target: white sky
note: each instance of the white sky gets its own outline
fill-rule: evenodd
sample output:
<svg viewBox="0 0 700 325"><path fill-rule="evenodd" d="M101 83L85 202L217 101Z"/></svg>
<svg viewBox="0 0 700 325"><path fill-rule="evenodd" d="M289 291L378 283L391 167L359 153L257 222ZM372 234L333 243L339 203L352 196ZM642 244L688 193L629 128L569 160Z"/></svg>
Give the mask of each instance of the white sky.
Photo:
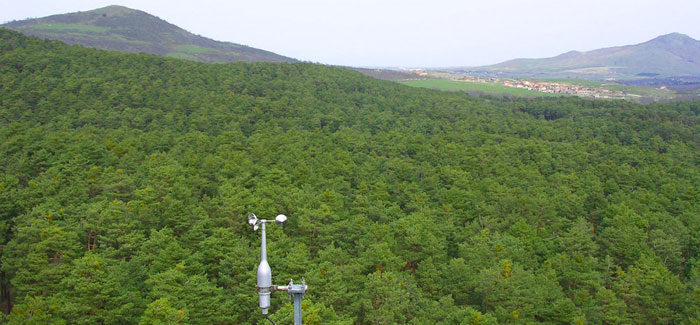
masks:
<svg viewBox="0 0 700 325"><path fill-rule="evenodd" d="M133 0L0 0L0 22L89 10L116 4L147 12L196 34L217 40L244 44L302 60L337 65L391 67L436 67L485 65L523 57L534 58L554 56L572 50L584 51L605 47L640 43L663 34L679 32L700 40L700 0L467 0L246 0L215 1L211 0L186 1L172 0L141 1Z"/></svg>

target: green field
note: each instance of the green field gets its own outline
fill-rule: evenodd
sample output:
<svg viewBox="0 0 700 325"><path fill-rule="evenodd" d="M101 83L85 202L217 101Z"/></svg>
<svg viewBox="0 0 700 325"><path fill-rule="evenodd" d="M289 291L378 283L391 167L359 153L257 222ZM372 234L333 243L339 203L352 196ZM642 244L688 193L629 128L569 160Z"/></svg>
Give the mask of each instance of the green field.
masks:
<svg viewBox="0 0 700 325"><path fill-rule="evenodd" d="M187 44L185 45L178 45L174 48L179 52L196 53L215 53L220 52L215 49L198 46L194 45Z"/></svg>
<svg viewBox="0 0 700 325"><path fill-rule="evenodd" d="M110 31L110 28L106 27L95 26L78 24L42 24L36 25L30 27L31 29L47 31L61 31L59 32L68 31L78 31L82 32L103 33Z"/></svg>
<svg viewBox="0 0 700 325"><path fill-rule="evenodd" d="M497 83L481 83L439 79L429 79L425 80L417 80L403 81L400 83L410 86L415 87L435 89L446 91L454 91L477 92L492 95L503 95L517 97L540 97L563 96L561 95L544 93L518 88L507 87ZM596 81L580 79L533 79L537 81L555 82L594 88L600 88L623 92L627 94L626 98L634 101L638 101L642 98L646 98L655 101L673 99L676 93L672 91L648 87L633 86L601 81Z"/></svg>
<svg viewBox="0 0 700 325"><path fill-rule="evenodd" d="M447 91L481 92L486 94L499 95L505 95L519 97L534 97L557 96L553 94L543 93L522 89L503 86L498 84L488 83L481 83L433 79L429 79L427 80L414 80L400 82L403 84L413 87L436 89Z"/></svg>
<svg viewBox="0 0 700 325"><path fill-rule="evenodd" d="M175 52L169 52L171 53L167 53L166 56L169 57L180 59L189 60L194 60L197 58L187 53Z"/></svg>

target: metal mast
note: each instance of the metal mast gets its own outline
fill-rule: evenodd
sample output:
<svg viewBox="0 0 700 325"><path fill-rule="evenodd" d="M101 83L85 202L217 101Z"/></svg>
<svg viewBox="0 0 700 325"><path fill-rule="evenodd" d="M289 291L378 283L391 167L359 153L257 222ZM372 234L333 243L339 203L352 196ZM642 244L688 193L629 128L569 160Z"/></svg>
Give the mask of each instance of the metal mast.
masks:
<svg viewBox="0 0 700 325"><path fill-rule="evenodd" d="M293 301L294 307L294 325L302 325L302 300L307 287L304 280L301 284L295 285L291 279L287 286L273 286L271 280L272 274L271 269L267 260L266 243L266 228L264 224L274 222L281 226L288 218L280 213L274 220L270 220L258 219L252 212L248 217L248 223L252 226L254 231L261 228L261 260L257 270L257 283L256 290L259 296L259 306L267 319L274 324L268 315L270 304L270 297L272 292L277 291L287 291Z"/></svg>

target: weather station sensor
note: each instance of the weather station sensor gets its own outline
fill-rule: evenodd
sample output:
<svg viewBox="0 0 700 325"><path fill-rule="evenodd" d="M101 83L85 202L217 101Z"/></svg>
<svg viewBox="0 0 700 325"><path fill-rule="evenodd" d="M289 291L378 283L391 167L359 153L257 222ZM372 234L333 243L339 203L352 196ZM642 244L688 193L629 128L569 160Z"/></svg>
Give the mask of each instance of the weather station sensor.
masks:
<svg viewBox="0 0 700 325"><path fill-rule="evenodd" d="M262 313L272 324L276 324L269 317L270 300L271 294L275 291L287 291L292 299L294 306L294 324L302 325L301 301L307 288L304 280L301 285L295 285L291 279L287 286L276 286L272 285L272 272L269 264L267 260L266 243L266 223L275 223L281 226L287 221L287 217L282 214L277 215L274 220L258 219L256 215L252 213L248 215L248 224L252 227L254 232L261 228L261 260L258 266L257 273L257 283L256 290L259 296L259 308L261 308Z"/></svg>

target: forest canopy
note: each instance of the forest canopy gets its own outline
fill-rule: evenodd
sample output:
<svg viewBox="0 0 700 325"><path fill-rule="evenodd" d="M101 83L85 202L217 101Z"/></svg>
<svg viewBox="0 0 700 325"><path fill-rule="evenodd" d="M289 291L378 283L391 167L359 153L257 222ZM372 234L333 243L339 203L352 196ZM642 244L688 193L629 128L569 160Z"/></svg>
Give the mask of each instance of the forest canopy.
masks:
<svg viewBox="0 0 700 325"><path fill-rule="evenodd" d="M204 64L154 56L103 51L38 39L0 28L0 225L2 305L8 323L107 324L121 323L264 324L254 291L260 239L245 222L249 212L268 219L281 212L290 218L285 227L268 227L268 253L275 285L305 279L309 287L304 302L306 324L495 324L499 323L698 324L700 318L700 102L643 106L621 101L592 101L575 98L517 99L475 98L464 94L418 89L370 78L348 69L305 63ZM273 295L271 317L282 324L291 320L291 305L286 294Z"/></svg>

